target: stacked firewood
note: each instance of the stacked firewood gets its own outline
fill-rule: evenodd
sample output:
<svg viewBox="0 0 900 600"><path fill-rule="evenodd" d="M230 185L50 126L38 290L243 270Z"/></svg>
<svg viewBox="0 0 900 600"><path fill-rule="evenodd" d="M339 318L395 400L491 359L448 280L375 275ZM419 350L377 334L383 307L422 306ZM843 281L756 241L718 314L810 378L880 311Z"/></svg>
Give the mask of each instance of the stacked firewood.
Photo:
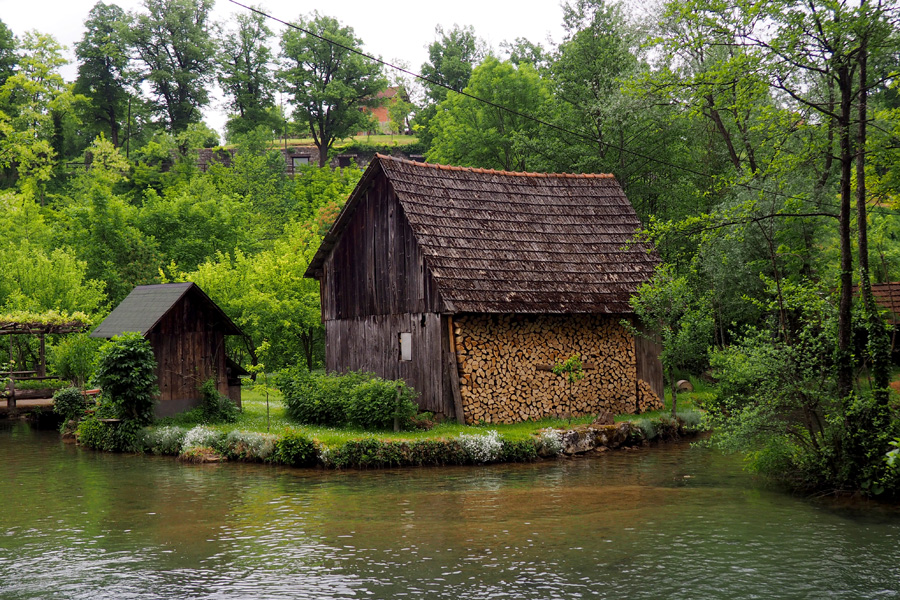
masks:
<svg viewBox="0 0 900 600"><path fill-rule="evenodd" d="M535 420L548 416L579 416L607 410L613 414L638 411L651 400L638 401L633 336L620 324L621 316L589 315L465 315L454 319L455 346L460 379L460 392L467 423L506 423ZM582 378L573 381L565 374L558 375L552 371L554 365L562 363L577 354L583 365Z"/></svg>

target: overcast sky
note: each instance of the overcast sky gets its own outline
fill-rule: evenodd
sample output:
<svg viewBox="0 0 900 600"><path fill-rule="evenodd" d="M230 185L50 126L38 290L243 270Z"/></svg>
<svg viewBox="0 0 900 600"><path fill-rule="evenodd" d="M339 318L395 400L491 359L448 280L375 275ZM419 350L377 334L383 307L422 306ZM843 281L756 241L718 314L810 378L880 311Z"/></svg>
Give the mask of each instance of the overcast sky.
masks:
<svg viewBox="0 0 900 600"><path fill-rule="evenodd" d="M315 11L335 17L343 24L351 26L363 41L365 50L390 62L401 59L416 73L427 58L427 47L435 38L435 27L440 24L446 29L455 24L473 26L477 34L497 51L501 42L521 37L546 45L548 37L557 43L563 38L561 0L452 0L437 2L426 0L391 0L383 3L370 0L340 0L326 2L271 0L241 3L257 5L274 17L292 22L300 15ZM75 76L73 46L84 34L83 23L96 0L0 0L0 19L18 36L31 29L51 34L68 48L68 55L72 63L62 74L70 82ZM226 0L217 0L213 13L215 21L228 21L233 14L246 11ZM214 100L214 105L205 112L207 122L221 132L225 117L217 105L222 100ZM115 3L127 11L141 10L141 0L121 0ZM284 26L272 22L270 26L279 36Z"/></svg>

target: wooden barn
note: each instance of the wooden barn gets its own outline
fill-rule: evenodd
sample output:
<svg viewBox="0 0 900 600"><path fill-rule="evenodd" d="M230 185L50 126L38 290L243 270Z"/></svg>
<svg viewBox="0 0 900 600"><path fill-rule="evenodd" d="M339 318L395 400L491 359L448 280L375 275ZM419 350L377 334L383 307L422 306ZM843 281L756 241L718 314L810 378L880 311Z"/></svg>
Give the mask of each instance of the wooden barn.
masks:
<svg viewBox="0 0 900 600"><path fill-rule="evenodd" d="M225 350L225 335L241 335L241 331L217 305L194 282L137 286L91 334L91 337L108 338L127 332L139 332L151 343L157 362L158 384L160 393L155 412L157 417L169 416L198 406L201 398L198 387L209 378L216 378L218 391L228 396L240 407L240 384L236 377L240 367L227 358Z"/></svg>
<svg viewBox="0 0 900 600"><path fill-rule="evenodd" d="M650 277L659 259L651 249L632 240L640 221L613 176L518 173L420 163L379 155L370 164L310 264L305 276L319 279L327 343L326 366L329 371L365 370L387 378L401 378L420 392L420 408L467 422L513 422L553 415L635 412L658 407L663 385L657 347L642 337L635 339L621 323L633 320L629 296ZM576 353L582 358L585 377L571 386L550 369Z"/></svg>

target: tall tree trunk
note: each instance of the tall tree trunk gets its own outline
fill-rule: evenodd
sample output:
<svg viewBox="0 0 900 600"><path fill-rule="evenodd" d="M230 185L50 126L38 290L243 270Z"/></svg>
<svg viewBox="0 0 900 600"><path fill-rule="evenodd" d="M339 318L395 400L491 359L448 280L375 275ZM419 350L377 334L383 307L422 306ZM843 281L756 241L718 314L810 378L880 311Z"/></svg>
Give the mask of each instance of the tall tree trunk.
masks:
<svg viewBox="0 0 900 600"><path fill-rule="evenodd" d="M851 328L852 292L852 254L850 230L852 189L851 188L853 159L851 149L850 125L852 110L852 83L849 65L845 63L839 66L837 70L840 99L840 112L838 126L839 143L840 147L839 161L841 166L839 230L840 252L840 297L839 302L837 352L835 357L837 376L837 391L840 398L845 400L851 394L853 385L853 365Z"/></svg>
<svg viewBox="0 0 900 600"><path fill-rule="evenodd" d="M872 292L869 268L868 251L865 162L867 126L867 51L864 43L858 58L859 78L858 120L856 166L856 188L858 248L858 265L860 277L860 288L866 315L867 349L871 363L871 370L874 381L875 396L879 404L886 405L889 398L888 388L890 381L890 362L889 339L884 324L879 316Z"/></svg>

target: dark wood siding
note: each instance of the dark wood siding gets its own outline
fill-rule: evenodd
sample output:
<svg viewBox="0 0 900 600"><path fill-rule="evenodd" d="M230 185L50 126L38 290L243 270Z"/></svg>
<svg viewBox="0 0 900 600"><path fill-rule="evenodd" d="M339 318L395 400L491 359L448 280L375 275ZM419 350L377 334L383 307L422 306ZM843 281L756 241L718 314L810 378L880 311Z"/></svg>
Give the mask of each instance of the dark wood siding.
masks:
<svg viewBox="0 0 900 600"><path fill-rule="evenodd" d="M636 364L636 375L639 380L643 380L650 384L652 389L660 398L664 398L664 385L663 372L660 358L661 346L656 340L647 337L647 330L639 325L637 329L644 334L635 336Z"/></svg>
<svg viewBox="0 0 900 600"><path fill-rule="evenodd" d="M360 199L352 218L323 266L323 320L347 319L375 315L397 315L428 312L441 312L441 305L435 282L425 264L424 257L398 202L385 178L378 177Z"/></svg>
<svg viewBox="0 0 900 600"><path fill-rule="evenodd" d="M226 358L224 342L224 332L213 324L217 315L209 314L209 308L194 295L189 293L173 306L147 335L157 360L158 383L160 394L156 412L157 416L168 416L197 406L200 400L199 385L211 377L216 379L219 392L228 396L228 384L226 376Z"/></svg>
<svg viewBox="0 0 900 600"><path fill-rule="evenodd" d="M327 339L326 366L329 371L345 372L350 370L373 372L382 377L390 379L402 378L419 393L418 403L422 409L449 416L454 414L452 400L449 390L445 389L442 345L447 343L447 336L443 331L446 327L440 315L433 313L415 313L399 315L373 315L354 319L330 320L325 322ZM410 332L412 339L412 360L405 361L400 360L399 336L400 332Z"/></svg>

